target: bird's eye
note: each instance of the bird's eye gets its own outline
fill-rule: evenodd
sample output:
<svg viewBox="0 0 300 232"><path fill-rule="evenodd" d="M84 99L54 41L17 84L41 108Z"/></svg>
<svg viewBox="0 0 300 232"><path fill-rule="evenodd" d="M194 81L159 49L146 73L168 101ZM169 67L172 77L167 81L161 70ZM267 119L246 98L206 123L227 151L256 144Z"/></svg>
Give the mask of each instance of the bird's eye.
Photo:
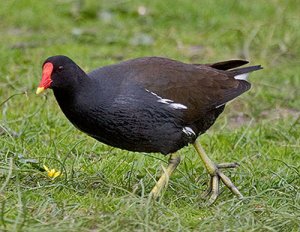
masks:
<svg viewBox="0 0 300 232"><path fill-rule="evenodd" d="M58 69L58 71L61 71L65 68L63 66L59 66Z"/></svg>

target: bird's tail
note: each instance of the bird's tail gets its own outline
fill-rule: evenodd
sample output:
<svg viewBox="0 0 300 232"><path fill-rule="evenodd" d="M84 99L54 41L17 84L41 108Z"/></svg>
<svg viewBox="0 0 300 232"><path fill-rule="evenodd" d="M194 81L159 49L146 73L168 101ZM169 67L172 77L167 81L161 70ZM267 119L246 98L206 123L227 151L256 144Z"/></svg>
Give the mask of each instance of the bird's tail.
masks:
<svg viewBox="0 0 300 232"><path fill-rule="evenodd" d="M247 79L249 75L249 73L254 71L262 69L261 65L257 65L255 66L251 66L243 68L240 68L226 71L231 75L237 80L243 80L247 81Z"/></svg>
<svg viewBox="0 0 300 232"><path fill-rule="evenodd" d="M242 66L248 63L248 61L244 60L226 60L228 61L224 61L211 64L206 64L206 65L216 69L225 71L228 74L236 79L241 80L247 80L247 78L250 72L251 72L262 69L261 65L251 66L242 68L238 68L236 67ZM194 64L197 65L199 64Z"/></svg>
<svg viewBox="0 0 300 232"><path fill-rule="evenodd" d="M237 67L242 66L250 62L246 61L247 60L226 60L228 61L224 61L211 64L206 64L206 65L219 70L227 70L232 69Z"/></svg>
<svg viewBox="0 0 300 232"><path fill-rule="evenodd" d="M257 66L252 66L241 68L230 70L226 71L232 74L233 76L237 76L242 74L246 74L257 70L264 69L260 66L262 65L255 65Z"/></svg>

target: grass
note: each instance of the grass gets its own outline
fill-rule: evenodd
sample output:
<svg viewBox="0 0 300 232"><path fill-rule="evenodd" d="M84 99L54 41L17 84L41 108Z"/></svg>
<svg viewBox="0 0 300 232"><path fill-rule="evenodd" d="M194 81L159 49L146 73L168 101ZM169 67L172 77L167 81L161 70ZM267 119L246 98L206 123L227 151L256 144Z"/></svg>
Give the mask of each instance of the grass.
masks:
<svg viewBox="0 0 300 232"><path fill-rule="evenodd" d="M299 5L297 0L245 1L178 1L100 1L2 1L0 9L0 111L0 231L256 231L300 231L300 176L299 172L300 156L300 100L299 96L300 76ZM42 97L35 95L35 90L41 77L41 64L47 57L56 54L64 54L73 58L85 71L133 57L158 55L195 63L205 63L235 58L249 59L252 64L262 64L265 69L252 75L253 88L230 104L214 126L200 140L211 157L218 162L238 161L242 166L227 173L245 196L245 200L239 201L224 187L217 202L208 208L200 195L205 189L208 177L192 146L182 149L183 161L170 180L169 187L158 202L148 201L148 194L167 159L159 154L132 153L109 147L94 140L73 128L59 109L50 90ZM43 165L63 171L63 175L51 181L41 169ZM146 8L146 15L137 13L143 11L142 5Z"/></svg>

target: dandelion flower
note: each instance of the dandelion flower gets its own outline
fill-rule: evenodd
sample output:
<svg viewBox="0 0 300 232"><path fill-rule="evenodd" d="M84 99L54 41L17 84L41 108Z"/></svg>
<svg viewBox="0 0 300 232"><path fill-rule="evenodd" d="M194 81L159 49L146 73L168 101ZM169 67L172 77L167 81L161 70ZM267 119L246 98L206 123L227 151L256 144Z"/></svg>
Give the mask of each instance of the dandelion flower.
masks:
<svg viewBox="0 0 300 232"><path fill-rule="evenodd" d="M63 174L60 173L62 172L60 171L56 171L55 169L51 169L51 170L45 165L43 165L44 168L47 173L48 177L52 179L54 179Z"/></svg>

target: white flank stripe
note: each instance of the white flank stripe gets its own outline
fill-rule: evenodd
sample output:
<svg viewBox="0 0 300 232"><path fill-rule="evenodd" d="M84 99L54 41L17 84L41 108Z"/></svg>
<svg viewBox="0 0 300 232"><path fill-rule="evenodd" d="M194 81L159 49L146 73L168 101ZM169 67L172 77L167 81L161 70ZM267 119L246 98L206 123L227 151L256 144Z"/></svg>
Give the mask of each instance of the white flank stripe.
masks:
<svg viewBox="0 0 300 232"><path fill-rule="evenodd" d="M218 108L226 104L224 103L222 104L217 106L214 108Z"/></svg>
<svg viewBox="0 0 300 232"><path fill-rule="evenodd" d="M157 101L164 104L169 104L173 102L172 100L168 99L163 99L160 97L158 98L161 98Z"/></svg>
<svg viewBox="0 0 300 232"><path fill-rule="evenodd" d="M182 130L183 132L189 136L196 135L194 131L189 127L184 127Z"/></svg>
<svg viewBox="0 0 300 232"><path fill-rule="evenodd" d="M235 79L238 80L246 80L247 81L249 74L250 73L244 73L246 74L242 74L234 76Z"/></svg>
<svg viewBox="0 0 300 232"><path fill-rule="evenodd" d="M175 103L171 103L170 106L171 107L175 109L187 109L187 106L183 105L184 104Z"/></svg>
<svg viewBox="0 0 300 232"><path fill-rule="evenodd" d="M153 95L159 99L157 101L164 104L168 104L171 108L178 109L187 109L187 106L184 105L179 103L176 103L172 100L168 99L164 99L155 93L150 91L147 89L145 89L145 90Z"/></svg>

